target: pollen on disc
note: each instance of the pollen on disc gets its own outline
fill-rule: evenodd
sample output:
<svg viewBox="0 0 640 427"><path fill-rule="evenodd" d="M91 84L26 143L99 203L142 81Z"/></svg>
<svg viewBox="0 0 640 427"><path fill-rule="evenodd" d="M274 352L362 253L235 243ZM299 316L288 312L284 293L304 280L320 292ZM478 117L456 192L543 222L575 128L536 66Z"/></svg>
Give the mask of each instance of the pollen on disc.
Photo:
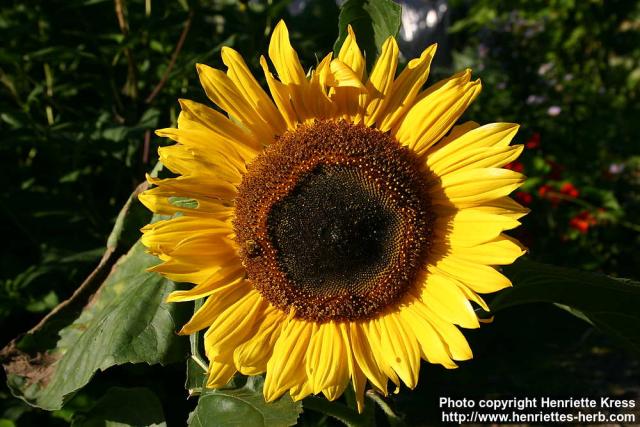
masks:
<svg viewBox="0 0 640 427"><path fill-rule="evenodd" d="M402 147L389 135L364 126L332 121L318 121L285 133L250 164L239 190L234 225L243 260L249 279L255 288L275 306L287 311L294 307L297 317L320 322L331 320L352 320L369 318L398 302L417 279L427 256L432 215L426 189L426 179L418 161L408 149Z"/></svg>

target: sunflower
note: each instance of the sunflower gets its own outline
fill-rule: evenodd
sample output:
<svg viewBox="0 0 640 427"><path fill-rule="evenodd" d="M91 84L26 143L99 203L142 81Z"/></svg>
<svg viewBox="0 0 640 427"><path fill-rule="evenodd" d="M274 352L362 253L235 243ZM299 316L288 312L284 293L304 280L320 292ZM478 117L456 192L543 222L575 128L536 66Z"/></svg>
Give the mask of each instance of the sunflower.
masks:
<svg viewBox="0 0 640 427"><path fill-rule="evenodd" d="M525 180L521 174L501 167L517 159L523 147L509 145L519 125L502 122L481 126L471 121L453 126L482 87L468 69L423 90L437 45L429 46L396 76L399 49L393 37L387 38L369 75L351 27L336 59L329 53L307 75L290 43L287 27L282 21L273 30L268 54L278 76L274 77L264 56L260 59L270 96L263 90L239 53L229 47L221 50L226 72L200 64L196 68L207 96L223 112L183 99L177 127L156 132L178 143L159 149L160 160L177 177L164 179L146 177L154 187L140 195L141 202L156 213L173 217L144 226L142 243L164 262L151 269L174 281L194 283L191 289L171 292L169 302L206 300L179 332L190 335L205 329L204 346L209 361L207 387L223 387L235 374L256 375L265 373L264 398L272 402L288 390L295 401L322 392L330 401L340 396L351 381L361 411L367 384L386 395L389 379L399 389L401 382L413 389L417 384L421 359L450 368L473 355L459 328L479 328L475 307L489 309L478 293L491 293L511 285L495 266L510 264L525 252L520 244L501 232L516 227L527 210L507 196Z"/></svg>

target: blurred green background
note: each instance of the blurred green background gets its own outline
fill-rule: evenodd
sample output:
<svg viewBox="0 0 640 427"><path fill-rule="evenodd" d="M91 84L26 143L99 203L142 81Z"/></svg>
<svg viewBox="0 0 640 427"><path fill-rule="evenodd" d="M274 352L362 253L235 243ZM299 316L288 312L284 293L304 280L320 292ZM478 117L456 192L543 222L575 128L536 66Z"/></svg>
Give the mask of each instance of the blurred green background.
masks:
<svg viewBox="0 0 640 427"><path fill-rule="evenodd" d="M156 146L167 143L154 135L152 130L175 123L180 97L206 102L195 72L196 61L221 68L220 47L231 46L241 52L256 73L259 55L266 52L270 31L280 18L285 18L304 66L311 67L332 47L337 35L338 6L332 1L137 0L3 0L0 13L0 162L4 184L0 201L0 227L4 242L0 269L0 346L37 323L46 312L68 297L99 260L119 208L156 162ZM468 66L483 80L483 92L464 117L481 123L509 121L523 124L515 142L528 146L520 160L509 166L530 177L514 198L533 209L515 235L529 247L532 259L637 279L640 256L640 1L411 0L403 2L403 26L399 35L405 62L434 40L440 44L430 83ZM638 399L640 370L637 357L618 347L585 323L552 306L535 305L509 310L484 329L467 333L477 358L454 372L423 364L423 377L417 391L402 393L390 403L414 426L439 420L436 398L443 395L476 397L526 395L586 396L607 393ZM102 373L62 410L51 414L31 408L11 396L3 383L0 389L0 427L19 425L65 425L96 402L110 385L147 386L159 396L170 425L181 425L195 402L186 400L182 367L125 366ZM306 410L301 422L307 425L332 425L336 422Z"/></svg>

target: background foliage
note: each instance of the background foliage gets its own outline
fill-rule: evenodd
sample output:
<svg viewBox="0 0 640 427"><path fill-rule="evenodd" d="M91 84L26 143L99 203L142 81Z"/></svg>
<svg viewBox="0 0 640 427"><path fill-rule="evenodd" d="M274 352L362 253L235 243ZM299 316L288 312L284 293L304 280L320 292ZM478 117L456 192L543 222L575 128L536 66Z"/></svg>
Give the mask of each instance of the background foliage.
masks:
<svg viewBox="0 0 640 427"><path fill-rule="evenodd" d="M29 2L3 1L0 11L0 162L5 179L0 201L0 226L5 242L0 264L0 334L0 346L34 326L43 315L70 295L99 262L108 236L125 201L155 163L158 140L151 131L175 123L180 96L206 102L195 72L196 61L220 67L219 49L224 45L234 46L257 71L259 55L265 52L271 27L282 17L286 20L303 63L309 66L332 47L338 35L339 8L331 1L140 0L34 0ZM438 10L439 27L400 44L406 54L436 39L441 44L430 82L469 66L483 81L484 91L466 116L479 122L514 121L523 124L516 142L528 145L521 160L510 165L531 177L516 197L533 209L517 236L529 246L532 259L637 279L640 260L640 84L640 7L637 1L533 1L479 0L423 1L406 1L406 9ZM450 394L472 397L552 394L563 396L606 394L638 399L637 377L640 369L637 358L587 323L551 305L535 304L502 310L493 325L468 333L476 359L453 372L424 364L420 388L412 392L404 390L387 403L411 425L438 421L437 397ZM195 407L195 399L187 399L183 362L161 367L142 363L118 365L98 374L61 409L46 413L12 397L5 385L0 391L0 425L105 425L106 420L141 425L160 424L183 425ZM136 229L150 218L134 206L124 227L111 242L113 263L137 238ZM139 344L146 349L174 327L154 314L143 324L159 326ZM337 425L311 401L299 421L306 425ZM72 321L63 314L57 317L63 339L73 340L79 322L89 330L94 318ZM20 345L34 352L45 350L58 334L45 331ZM111 276L102 287L108 290L92 309L98 320L119 280ZM96 369L118 364L118 354L96 354L88 363ZM259 387L253 380L226 393L235 403ZM187 358L187 341L162 354L174 354L163 363ZM198 369L191 361L187 389L198 392ZM391 422L379 410L366 415L382 425ZM139 330L118 337L133 346ZM144 411L120 406L135 397ZM191 308L170 315L179 324ZM147 413L145 419L126 418L128 413ZM351 7L367 6L368 1L350 1ZM206 396L206 409L220 401ZM614 311L617 303L614 298L606 303ZM116 406L122 419L111 419ZM297 413L297 408L283 406L282 410ZM508 296L496 302L508 307ZM510 298L527 298L526 291ZM203 405L190 418L196 421Z"/></svg>

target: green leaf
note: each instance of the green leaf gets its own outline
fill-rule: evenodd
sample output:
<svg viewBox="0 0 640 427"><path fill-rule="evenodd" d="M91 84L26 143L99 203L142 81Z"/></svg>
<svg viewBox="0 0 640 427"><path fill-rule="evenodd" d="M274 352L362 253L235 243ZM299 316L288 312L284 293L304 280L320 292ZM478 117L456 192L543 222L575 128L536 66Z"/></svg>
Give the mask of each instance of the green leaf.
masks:
<svg viewBox="0 0 640 427"><path fill-rule="evenodd" d="M5 366L11 391L32 405L51 410L60 408L77 390L86 385L98 370L104 370L112 366L128 363L166 364L185 359L188 353L188 340L184 337L178 337L175 332L186 316L186 305L164 303L167 294L175 289L175 285L158 274L145 271L149 267L158 264L157 258L146 253L141 243L137 243L128 253L118 261L107 278L79 317L72 324L59 331L60 338L55 347L42 354L31 356L16 349Z"/></svg>
<svg viewBox="0 0 640 427"><path fill-rule="evenodd" d="M555 303L580 318L587 321L640 354L640 283L632 280L614 278L603 275L543 264L526 260L522 260L504 269L507 276L513 281L513 287L498 294L491 304L492 311L497 311L520 304L540 302Z"/></svg>
<svg viewBox="0 0 640 427"><path fill-rule="evenodd" d="M349 427L370 427L375 426L375 412L373 406L374 401L369 401L365 407L365 413L359 414L356 409L345 405L337 401L329 401L323 397L313 396L309 396L303 400L304 409L314 411L334 418ZM390 422L390 426L394 427L397 425Z"/></svg>
<svg viewBox="0 0 640 427"><path fill-rule="evenodd" d="M299 415L302 411L302 405L298 402L293 402L288 394L273 403L265 403L262 391L264 379L258 376L248 377L245 385L241 388L212 390L207 390L200 398L196 408L189 416L189 427L214 427L237 426L242 425L260 427L284 427L296 424Z"/></svg>
<svg viewBox="0 0 640 427"><path fill-rule="evenodd" d="M76 290L71 297L58 305L35 326L24 335L15 339L0 352L0 359L4 365L15 357L22 357L14 353L17 347L21 352L27 352L33 355L45 352L55 347L59 331L77 319L93 295L103 283L117 260L130 249L140 236L140 228L151 220L151 214L138 200L138 194L147 188L147 183L139 185L131 195L117 216L114 226L107 240L106 249L92 250L88 252L79 253L60 259L55 259L39 266L32 266L23 274L19 278L23 287L42 273L43 268L51 268L51 262L56 262L59 266L63 263L94 260L100 250L103 254L98 265Z"/></svg>
<svg viewBox="0 0 640 427"><path fill-rule="evenodd" d="M334 51L337 55L348 33L347 26L351 25L356 35L358 45L365 53L367 63L370 67L378 55L383 42L390 36L396 37L401 23L401 6L391 0L347 0L341 7L338 25L339 35L334 45Z"/></svg>
<svg viewBox="0 0 640 427"><path fill-rule="evenodd" d="M157 396L147 388L128 388L114 387L109 389L103 397L98 400L93 408L85 415L81 415L73 419L72 427L100 427L131 426L166 426L165 419L161 403Z"/></svg>
<svg viewBox="0 0 640 427"><path fill-rule="evenodd" d="M203 359L195 360L192 355L187 361L186 366L186 376L185 387L189 394L189 396L193 396L201 394L207 379L206 363ZM198 334L192 334L191 336Z"/></svg>

